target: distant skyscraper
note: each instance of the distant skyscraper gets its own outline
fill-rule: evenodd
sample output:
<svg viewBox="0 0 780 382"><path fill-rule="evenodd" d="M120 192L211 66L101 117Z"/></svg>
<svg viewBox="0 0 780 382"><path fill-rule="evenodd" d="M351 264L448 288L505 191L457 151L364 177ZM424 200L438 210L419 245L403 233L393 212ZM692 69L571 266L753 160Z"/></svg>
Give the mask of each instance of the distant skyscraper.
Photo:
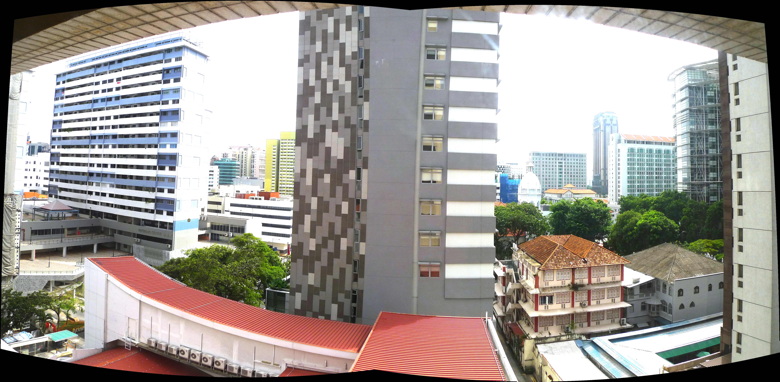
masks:
<svg viewBox="0 0 780 382"><path fill-rule="evenodd" d="M232 158L239 162L239 176L248 178L263 177L255 173L256 163L259 159L259 151L251 146L233 146L229 148L232 152Z"/></svg>
<svg viewBox="0 0 780 382"><path fill-rule="evenodd" d="M576 188L587 188L587 163L586 154L582 153L537 152L530 152L530 160L534 174L538 177L541 187L542 193L548 189L559 189L568 184L572 185Z"/></svg>
<svg viewBox="0 0 780 382"><path fill-rule="evenodd" d="M618 203L621 196L636 196L643 194L654 196L664 191L676 189L676 176L675 137L648 136L627 134L613 134L609 144L608 197L609 201L614 204Z"/></svg>
<svg viewBox="0 0 780 382"><path fill-rule="evenodd" d="M221 158L214 161L213 165L219 167L218 177L219 181L219 185L230 185L234 184L234 179L239 177L240 171L240 163L236 160L232 158Z"/></svg>
<svg viewBox="0 0 780 382"><path fill-rule="evenodd" d="M264 187L265 191L274 192L278 192L282 195L292 196L294 185L294 173L296 156L295 145L296 132L280 132L280 139L270 139L266 140L265 156L265 174Z"/></svg>
<svg viewBox="0 0 780 382"><path fill-rule="evenodd" d="M456 316L483 316L492 310L495 216L496 133L499 13L442 9L404 10L358 6L302 13L300 24L298 103L295 186L290 297L294 314L372 324L381 311Z"/></svg>
<svg viewBox="0 0 780 382"><path fill-rule="evenodd" d="M608 148L611 135L619 132L617 114L610 112L604 112L596 115L593 120L593 168L592 189L597 193L601 195L607 195L609 183L608 176Z"/></svg>
<svg viewBox="0 0 780 382"><path fill-rule="evenodd" d="M670 74L669 80L674 82L674 122L677 146L677 190L687 193L692 199L705 202L713 202L721 199L723 188L721 174L722 169L718 64L716 60L685 66Z"/></svg>
<svg viewBox="0 0 780 382"><path fill-rule="evenodd" d="M205 206L208 158L203 153L209 112L203 100L208 59L201 49L182 35L162 35L93 52L76 58L67 64L67 70L56 75L51 136L50 196L78 210L82 214L101 218L105 229L113 236L118 249L128 251L148 263L158 265L197 243L198 226L201 210Z"/></svg>

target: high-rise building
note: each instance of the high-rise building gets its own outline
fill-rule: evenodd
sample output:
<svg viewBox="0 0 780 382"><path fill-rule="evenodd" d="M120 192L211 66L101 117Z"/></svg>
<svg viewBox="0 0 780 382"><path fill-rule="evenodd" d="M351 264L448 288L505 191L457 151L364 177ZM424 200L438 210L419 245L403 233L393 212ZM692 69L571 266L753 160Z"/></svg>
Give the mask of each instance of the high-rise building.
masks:
<svg viewBox="0 0 780 382"><path fill-rule="evenodd" d="M638 196L642 194L655 196L666 190L676 190L676 176L675 137L648 136L629 134L613 134L610 140L609 150L608 185L608 199L613 203L618 203L621 196Z"/></svg>
<svg viewBox="0 0 780 382"><path fill-rule="evenodd" d="M561 189L570 184L576 188L587 188L587 163L586 154L582 153L538 152L531 152L529 160L532 165L533 172L538 176L542 192L549 189Z"/></svg>
<svg viewBox="0 0 780 382"><path fill-rule="evenodd" d="M266 140L265 156L265 177L264 186L266 191L271 192L278 192L282 195L293 196L295 162L296 158L295 140L296 132L280 132L280 139L270 139Z"/></svg>
<svg viewBox="0 0 780 382"><path fill-rule="evenodd" d="M669 79L673 83L674 121L677 149L677 190L688 194L692 199L705 202L713 202L722 199L720 115L721 111L719 89L717 60L682 67L670 74Z"/></svg>
<svg viewBox="0 0 780 382"><path fill-rule="evenodd" d="M209 115L204 103L204 85L208 59L201 49L182 35L169 34L112 47L80 56L67 63L67 69L56 75L51 141L50 195L76 209L82 214L100 218L103 230L114 237L118 249L131 252L142 260L154 265L160 264L197 242L198 221L206 200L206 182L208 159L202 154Z"/></svg>
<svg viewBox="0 0 780 382"><path fill-rule="evenodd" d="M234 184L234 180L239 177L240 171L240 163L236 160L232 158L226 158L224 157L213 161L212 165L219 167L218 176L218 185L230 185Z"/></svg>
<svg viewBox="0 0 780 382"><path fill-rule="evenodd" d="M239 177L250 178L260 177L260 175L255 173L255 169L257 168L256 163L259 159L260 152L251 146L231 146L230 149L232 158L239 162Z"/></svg>
<svg viewBox="0 0 780 382"><path fill-rule="evenodd" d="M372 324L381 311L454 316L483 316L492 309L495 216L496 133L499 13L442 9L404 10L356 6L302 13L300 23L298 110L296 141L295 198L293 222L290 305L295 314Z"/></svg>
<svg viewBox="0 0 780 382"><path fill-rule="evenodd" d="M610 112L604 112L596 115L593 120L593 161L592 188L597 194L604 195L608 194L609 184L608 157L609 159L608 149L610 138L613 134L619 133L617 114Z"/></svg>
<svg viewBox="0 0 780 382"><path fill-rule="evenodd" d="M721 350L731 354L731 361L735 362L780 353L780 320L778 275L777 212L775 165L768 71L767 64L720 52L721 78L722 97L729 99L723 102L726 118L722 123L731 125L723 130L724 190L724 267L725 273L724 330L721 334Z"/></svg>

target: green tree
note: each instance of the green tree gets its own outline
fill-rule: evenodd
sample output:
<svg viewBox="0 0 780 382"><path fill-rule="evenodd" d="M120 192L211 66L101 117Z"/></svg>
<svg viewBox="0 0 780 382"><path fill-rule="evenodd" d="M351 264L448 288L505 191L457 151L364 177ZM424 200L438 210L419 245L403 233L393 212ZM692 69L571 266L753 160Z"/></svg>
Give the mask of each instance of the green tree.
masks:
<svg viewBox="0 0 780 382"><path fill-rule="evenodd" d="M695 241L696 240L705 237L705 225L708 207L706 203L693 200L690 200L682 211L682 216L679 222L680 234L680 241L685 242Z"/></svg>
<svg viewBox="0 0 780 382"><path fill-rule="evenodd" d="M707 208L703 232L701 237L714 240L723 239L723 219L724 213L723 200L718 200L718 201L711 203Z"/></svg>
<svg viewBox="0 0 780 382"><path fill-rule="evenodd" d="M716 260L722 262L724 254L724 240L722 239L711 240L707 239L701 239L685 245L688 250L701 254Z"/></svg>
<svg viewBox="0 0 780 382"><path fill-rule="evenodd" d="M641 194L637 196L631 195L620 196L618 204L619 204L619 210L621 213L631 211L639 212L640 214L648 210L652 209L655 198L646 194Z"/></svg>
<svg viewBox="0 0 780 382"><path fill-rule="evenodd" d="M538 236L547 234L551 229L546 217L542 215L540 210L531 203L524 202L522 203L509 203L505 205L498 205L495 207L496 227L496 232L494 241L496 245L496 251L498 259L505 259L511 256L511 248L512 244L519 244L522 238L528 239Z"/></svg>
<svg viewBox="0 0 780 382"><path fill-rule="evenodd" d="M265 288L269 287L280 289L288 288L289 265L281 259L279 255L258 238L250 234L244 234L231 239L232 246L216 245L186 251L186 257L172 259L158 267L161 272L193 288L222 297L256 306L261 306Z"/></svg>
<svg viewBox="0 0 780 382"><path fill-rule="evenodd" d="M80 311L84 311L83 303L79 299L67 294L60 294L58 295L51 295L51 299L48 308L54 313L53 318L53 324L58 327L60 326L60 322L63 315L64 315L67 322L73 318L73 313Z"/></svg>
<svg viewBox="0 0 780 382"><path fill-rule="evenodd" d="M2 295L0 329L3 333L13 330L20 330L30 328L43 329L46 322L53 320L53 316L47 311L50 305L52 300L51 296L44 292L38 291L25 295L21 292L10 290L3 290Z"/></svg>
<svg viewBox="0 0 780 382"><path fill-rule="evenodd" d="M657 196L653 200L651 209L658 211L674 222L679 224L683 216L684 209L693 201L686 193L674 190L667 190L662 192Z"/></svg>
<svg viewBox="0 0 780 382"><path fill-rule="evenodd" d="M610 234L607 247L621 255L627 255L639 251L664 243L677 241L679 233L679 227L675 222L668 218L661 212L653 210L649 210L640 215L635 211L631 211L622 213L618 216Z"/></svg>
<svg viewBox="0 0 780 382"><path fill-rule="evenodd" d="M601 240L610 232L611 220L611 212L608 206L600 200L594 200L590 198L583 198L572 201L562 200L557 202L551 206L551 213L549 217L549 223L553 234L558 235L562 235L571 234L590 241Z"/></svg>

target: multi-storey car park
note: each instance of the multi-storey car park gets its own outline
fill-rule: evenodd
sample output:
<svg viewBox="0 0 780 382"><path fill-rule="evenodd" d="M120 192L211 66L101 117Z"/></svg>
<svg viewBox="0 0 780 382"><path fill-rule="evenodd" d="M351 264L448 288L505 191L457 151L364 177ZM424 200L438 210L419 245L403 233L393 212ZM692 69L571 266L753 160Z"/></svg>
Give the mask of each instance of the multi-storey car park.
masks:
<svg viewBox="0 0 780 382"><path fill-rule="evenodd" d="M80 57L68 63L68 70L56 75L51 140L50 196L78 210L80 215L98 218L103 232L114 237L116 248L130 252L149 263L161 263L197 241L198 222L205 199L206 179L208 160L199 150L202 146L208 112L204 105L204 80L208 59L201 49L182 36L169 35L118 46Z"/></svg>

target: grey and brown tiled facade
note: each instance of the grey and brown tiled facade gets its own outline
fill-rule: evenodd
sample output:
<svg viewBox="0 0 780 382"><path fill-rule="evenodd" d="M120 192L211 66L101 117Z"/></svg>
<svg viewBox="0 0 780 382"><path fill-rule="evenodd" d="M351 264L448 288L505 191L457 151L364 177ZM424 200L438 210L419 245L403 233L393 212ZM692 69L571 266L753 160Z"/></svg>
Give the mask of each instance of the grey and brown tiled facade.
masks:
<svg viewBox="0 0 780 382"><path fill-rule="evenodd" d="M497 34L452 33L454 19L493 25L497 31L498 13L445 10L409 11L381 8L348 7L301 13L300 30L295 199L291 273L291 313L344 321L372 323L380 311L469 316L484 315L493 297L492 264L495 256L491 238L496 225L491 208L496 195L493 183L473 180L494 173L497 155L489 149L474 149L495 141L497 128L493 121L475 121L450 113L450 108L462 113L487 112L497 109L497 93L443 88L429 91L425 82L432 74L448 81L496 83L498 64L449 59L454 45L462 48L460 53L489 53L497 48ZM437 232L441 239L437 246L420 246L419 232ZM420 201L437 200L442 210L434 216L421 213ZM438 264L440 271L435 277L420 278L420 264ZM447 50L447 60L426 59L429 47L441 47ZM423 149L425 136L440 138L442 147L431 152ZM426 104L444 109L441 118L428 119L423 111ZM425 182L425 169L441 169L441 182ZM438 20L438 27L431 33L429 20Z"/></svg>

